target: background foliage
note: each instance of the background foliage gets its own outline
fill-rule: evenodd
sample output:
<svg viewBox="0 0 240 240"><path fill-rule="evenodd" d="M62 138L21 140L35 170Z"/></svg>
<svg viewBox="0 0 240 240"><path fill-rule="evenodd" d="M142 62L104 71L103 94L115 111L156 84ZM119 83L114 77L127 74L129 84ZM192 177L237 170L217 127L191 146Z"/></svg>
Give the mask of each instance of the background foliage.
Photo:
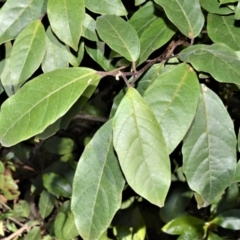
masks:
<svg viewBox="0 0 240 240"><path fill-rule="evenodd" d="M151 239L203 239L212 240L240 238L240 162L238 158L240 147L239 123L240 49L240 1L236 0L137 0L133 1L117 0L1 0L0 5L0 105L0 233L1 239L58 239L62 240L79 239L89 240L100 239L138 240Z"/></svg>

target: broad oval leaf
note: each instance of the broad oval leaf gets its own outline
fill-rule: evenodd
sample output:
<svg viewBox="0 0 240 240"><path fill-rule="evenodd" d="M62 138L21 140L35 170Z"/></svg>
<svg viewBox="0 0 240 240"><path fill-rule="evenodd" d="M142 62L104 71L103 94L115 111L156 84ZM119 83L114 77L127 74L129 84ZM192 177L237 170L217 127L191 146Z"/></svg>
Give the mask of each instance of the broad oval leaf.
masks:
<svg viewBox="0 0 240 240"><path fill-rule="evenodd" d="M200 44L193 46L189 47L182 51L179 55L180 60L191 63L196 70L206 72L212 75L213 78L220 82L226 82L240 84L240 61L235 52L229 47L222 43L214 43L216 44L208 45Z"/></svg>
<svg viewBox="0 0 240 240"><path fill-rule="evenodd" d="M53 31L59 38L62 41L73 48L76 52L78 50L78 46L82 31L82 26L85 16L85 6L83 0L48 0L47 11L51 27Z"/></svg>
<svg viewBox="0 0 240 240"><path fill-rule="evenodd" d="M40 195L39 204L39 212L41 216L43 219L49 216L51 213L54 207L54 205L55 197L50 193L44 190L43 191Z"/></svg>
<svg viewBox="0 0 240 240"><path fill-rule="evenodd" d="M119 53L123 56L128 60L134 62L138 59L140 52L140 42L137 34L136 31L132 25L126 22L120 17L113 15L105 15L107 16L102 16L97 18L96 26L97 30L98 33L101 39L105 42L115 51Z"/></svg>
<svg viewBox="0 0 240 240"><path fill-rule="evenodd" d="M113 128L113 138L114 146L120 162L121 167L128 183L137 193L145 198L152 203L158 206L163 206L170 184L170 162L165 142L159 125L151 109L137 91L133 88L129 88L121 102L114 117Z"/></svg>
<svg viewBox="0 0 240 240"><path fill-rule="evenodd" d="M52 32L51 28L49 27L46 32L46 50L42 63L42 68L43 72L48 72L52 71L56 69L68 67L68 54L69 54L66 48L66 46L61 43L55 36Z"/></svg>
<svg viewBox="0 0 240 240"><path fill-rule="evenodd" d="M201 7L208 11L209 13L213 13L217 14L226 15L233 13L233 10L226 6L220 6L219 1L217 0L210 0L212 1L206 0L199 0Z"/></svg>
<svg viewBox="0 0 240 240"><path fill-rule="evenodd" d="M19 142L27 139L43 131L44 129L66 113L71 106L76 102L79 97L93 81L99 80L100 76L94 70L86 68L72 68L67 69L60 69L44 74L25 84L17 93L6 100L2 105L0 115L0 141L3 146L11 146Z"/></svg>
<svg viewBox="0 0 240 240"><path fill-rule="evenodd" d="M184 63L173 67L169 70L157 77L150 87L146 90L144 94L144 98L154 113L158 122L160 125L168 148L168 152L171 153L182 140L184 136L188 130L194 118L198 102L200 91L198 79L195 73L192 68L188 65Z"/></svg>
<svg viewBox="0 0 240 240"><path fill-rule="evenodd" d="M121 196L125 181L113 148L112 141L112 121L110 120L99 129L92 139L87 145L79 161L76 171L73 183L72 210L75 217L75 223L80 235L85 239L99 239L111 222L116 212L120 208L121 200Z"/></svg>
<svg viewBox="0 0 240 240"><path fill-rule="evenodd" d="M166 20L166 19L158 17L152 24L147 27L143 33L140 38L140 46L141 50L140 55L138 62L138 66L142 63L148 58L150 54L162 46L170 40L175 33L173 26Z"/></svg>
<svg viewBox="0 0 240 240"><path fill-rule="evenodd" d="M191 189L201 196L203 202L197 207L205 207L212 203L218 195L224 191L231 183L235 173L236 165L236 136L235 136L233 123L223 104L216 94L206 87L207 86L202 85L202 94L200 98L195 118L184 140L182 152L183 154L183 170L186 176L189 185Z"/></svg>
<svg viewBox="0 0 240 240"><path fill-rule="evenodd" d="M22 29L23 29L29 24L40 17L45 13L46 9L46 5L47 1L45 0L23 0L19 1L13 0L8 0L1 9L0 12L0 20L1 24L0 31L0 44L15 38Z"/></svg>
<svg viewBox="0 0 240 240"><path fill-rule="evenodd" d="M192 1L184 0L167 0L169 1L161 0L154 0L155 2L163 7L170 21L172 21L183 34L189 38L194 38L199 34L203 27L204 23L204 16L201 10L201 8L198 0L190 0Z"/></svg>
<svg viewBox="0 0 240 240"><path fill-rule="evenodd" d="M121 0L106 0L102 1L96 0L84 0L85 4L86 4L86 8L93 12L98 13L102 15L110 14L120 16L127 15L127 12Z"/></svg>
<svg viewBox="0 0 240 240"><path fill-rule="evenodd" d="M46 37L44 28L40 20L36 20L27 26L18 36L15 41L9 61L9 66L8 70L3 72L2 77L2 83L8 95L11 95L18 90L21 85L29 78L40 65L43 59L46 49Z"/></svg>
<svg viewBox="0 0 240 240"><path fill-rule="evenodd" d="M207 31L209 36L213 42L221 42L227 45L233 49L233 50L238 51L240 50L240 28L235 26L235 20L233 15L228 16L224 16L212 14L208 14L207 23Z"/></svg>

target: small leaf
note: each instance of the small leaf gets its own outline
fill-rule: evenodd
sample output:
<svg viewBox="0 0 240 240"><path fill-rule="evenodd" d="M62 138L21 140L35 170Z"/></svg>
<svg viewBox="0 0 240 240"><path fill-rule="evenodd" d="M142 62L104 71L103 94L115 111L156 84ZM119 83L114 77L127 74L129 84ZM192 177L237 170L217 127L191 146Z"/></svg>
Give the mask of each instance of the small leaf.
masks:
<svg viewBox="0 0 240 240"><path fill-rule="evenodd" d="M199 34L203 27L204 23L204 16L201 10L201 8L198 0L184 1L186 0L167 0L169 1L161 0L155 0L155 2L163 7L166 14L171 22L173 22L182 33L189 38L194 38Z"/></svg>
<svg viewBox="0 0 240 240"><path fill-rule="evenodd" d="M235 16L234 16L236 20L240 20L240 2L238 1L235 11Z"/></svg>
<svg viewBox="0 0 240 240"><path fill-rule="evenodd" d="M69 213L66 213L66 217L67 216L65 220L64 225L62 229L63 233L63 239L67 239L66 240L70 239L74 239L79 235L76 227L74 221L74 217L72 213L71 212L67 212Z"/></svg>
<svg viewBox="0 0 240 240"><path fill-rule="evenodd" d="M146 1L147 0L135 0L135 6L136 6L140 5Z"/></svg>
<svg viewBox="0 0 240 240"><path fill-rule="evenodd" d="M43 219L49 216L51 213L54 207L54 199L55 199L53 195L44 190L43 191L40 195L39 204L39 212L41 216Z"/></svg>
<svg viewBox="0 0 240 240"><path fill-rule="evenodd" d="M48 0L47 11L51 27L53 31L59 38L62 41L73 48L76 52L78 50L78 46L82 31L82 26L85 16L85 6L83 0L57 0L59 1L52 0Z"/></svg>
<svg viewBox="0 0 240 240"><path fill-rule="evenodd" d="M152 24L148 26L143 33L140 38L140 43L141 49L140 56L138 61L138 65L139 65L145 61L149 56L149 55L157 49L161 47L170 40L175 33L175 32L176 31L172 30L171 25L166 19L162 18L157 18Z"/></svg>
<svg viewBox="0 0 240 240"><path fill-rule="evenodd" d="M201 219L188 215L187 215L177 218L174 219L165 225L163 226L162 231L169 234L174 235L181 235L187 233L203 233L203 229L205 222Z"/></svg>
<svg viewBox="0 0 240 240"><path fill-rule="evenodd" d="M90 15L86 14L85 13L85 17L83 23L83 34L82 32L83 37L84 37L92 41L98 41L99 39L96 32L96 22Z"/></svg>
<svg viewBox="0 0 240 240"><path fill-rule="evenodd" d="M10 40L14 39L18 34L23 29L29 24L33 21L39 18L45 13L46 9L46 5L47 1L45 0L23 0L19 1L13 0L8 0L3 6L0 11L0 20L1 24L0 33L0 44L1 44Z"/></svg>
<svg viewBox="0 0 240 240"><path fill-rule="evenodd" d="M2 77L2 83L8 95L11 95L18 90L21 85L29 78L40 65L43 59L46 49L46 38L44 28L40 20L36 20L27 26L18 36L13 46L12 52L9 61L9 65L8 70L3 72Z"/></svg>
<svg viewBox="0 0 240 240"><path fill-rule="evenodd" d="M99 35L101 39L105 42L115 51L119 53L123 56L128 60L134 62L138 59L140 52L140 44L138 36L135 29L130 24L126 22L120 17L113 15L105 15L107 16L102 16L97 18L96 27Z"/></svg>
<svg viewBox="0 0 240 240"><path fill-rule="evenodd" d="M233 13L233 10L232 10L226 6L220 6L219 1L217 0L210 0L212 1L206 0L199 0L201 7L208 11L209 13L213 13L223 15L227 15Z"/></svg>
<svg viewBox="0 0 240 240"><path fill-rule="evenodd" d="M220 5L225 4L238 2L238 0L218 0L220 1Z"/></svg>
<svg viewBox="0 0 240 240"><path fill-rule="evenodd" d="M98 239L108 227L111 222L116 211L120 208L121 200L121 196L125 182L117 158L116 158L112 144L112 121L110 120L100 128L91 140L87 145L79 161L76 171L73 184L72 209L75 219L76 226L80 234L83 239Z"/></svg>
<svg viewBox="0 0 240 240"><path fill-rule="evenodd" d="M220 82L226 82L240 84L240 61L235 52L229 47L222 43L214 43L216 44L208 45L198 44L187 48L180 53L179 56L180 60L185 61L191 63L196 70L206 72L211 74L213 78Z"/></svg>
<svg viewBox="0 0 240 240"><path fill-rule="evenodd" d="M199 207L205 207L212 203L216 197L224 191L231 183L235 173L236 163L236 154L235 150L236 144L236 140L233 123L221 100L219 99L217 95L210 90L206 86L202 85L202 94L200 98L196 115L191 127L184 140L182 154L183 152L183 170L186 176L189 185L192 190L197 192L202 199L202 203L199 202Z"/></svg>
<svg viewBox="0 0 240 240"><path fill-rule="evenodd" d="M85 68L71 68L69 69L59 69L39 76L26 84L14 95L9 98L2 104L0 116L0 141L3 146L11 146L19 142L27 139L43 131L48 126L53 123L59 118L64 115L77 100L90 84L95 81L100 79L100 76L93 70Z"/></svg>
<svg viewBox="0 0 240 240"><path fill-rule="evenodd" d="M152 111L137 91L133 88L129 88L125 96L121 102L114 117L113 128L113 136L114 146L120 162L121 167L128 183L137 193L145 198L152 203L158 206L163 206L170 184L170 163L165 141L158 123Z"/></svg>
<svg viewBox="0 0 240 240"><path fill-rule="evenodd" d="M222 213L215 218L211 221L212 224L216 224L224 228L234 230L240 230L240 210L238 209L233 209L226 211Z"/></svg>
<svg viewBox="0 0 240 240"><path fill-rule="evenodd" d="M46 32L46 44L47 42L46 52L44 58L42 62L42 69L44 73L52 71L56 69L68 67L68 52L65 45L62 44L55 36L52 32L51 28L49 27Z"/></svg>
<svg viewBox="0 0 240 240"><path fill-rule="evenodd" d="M168 148L169 154L173 151L183 138L190 126L195 115L196 110L200 93L198 81L197 77L195 73L189 65L185 64L180 64L173 67L169 70L157 77L150 87L146 90L144 94L144 98L149 105L153 111L161 127Z"/></svg>
<svg viewBox="0 0 240 240"><path fill-rule="evenodd" d="M233 50L238 51L240 50L240 28L235 26L235 20L233 15L227 16L223 16L212 14L208 14L207 23L207 31L210 38L213 42L221 42L227 45L233 49Z"/></svg>
<svg viewBox="0 0 240 240"><path fill-rule="evenodd" d="M24 238L24 240L33 240L31 239L37 240L41 240L41 231L40 227L33 227Z"/></svg>
<svg viewBox="0 0 240 240"><path fill-rule="evenodd" d="M102 1L96 0L84 0L87 8L91 11L103 15L110 14L114 15L121 16L127 15L127 12L121 0L106 0Z"/></svg>

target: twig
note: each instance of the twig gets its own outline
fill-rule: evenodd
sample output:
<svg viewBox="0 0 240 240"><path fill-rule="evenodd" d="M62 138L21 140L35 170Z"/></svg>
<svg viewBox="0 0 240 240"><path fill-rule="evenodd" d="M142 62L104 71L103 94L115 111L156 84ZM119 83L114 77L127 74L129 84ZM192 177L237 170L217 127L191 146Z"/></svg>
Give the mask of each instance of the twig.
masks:
<svg viewBox="0 0 240 240"><path fill-rule="evenodd" d="M10 240L16 237L16 236L20 236L24 231L29 231L30 227L26 225L25 225L19 229L15 232L11 234L11 235L7 237L2 239L3 240Z"/></svg>

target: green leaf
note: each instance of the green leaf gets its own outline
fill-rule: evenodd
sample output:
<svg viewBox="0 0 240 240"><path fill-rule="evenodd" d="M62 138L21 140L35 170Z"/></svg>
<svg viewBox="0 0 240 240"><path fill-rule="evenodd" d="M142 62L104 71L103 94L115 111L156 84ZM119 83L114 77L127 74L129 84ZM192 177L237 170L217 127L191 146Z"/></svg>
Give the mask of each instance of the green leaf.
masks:
<svg viewBox="0 0 240 240"><path fill-rule="evenodd" d="M203 233L203 229L205 222L201 219L188 215L187 215L177 218L174 219L165 225L163 226L162 231L169 234L174 235L181 235L187 233Z"/></svg>
<svg viewBox="0 0 240 240"><path fill-rule="evenodd" d="M234 177L233 182L240 182L240 161L238 161L236 169L236 172Z"/></svg>
<svg viewBox="0 0 240 240"><path fill-rule="evenodd" d="M47 11L51 27L53 31L59 38L62 41L73 48L76 52L78 50L78 46L82 31L82 26L85 16L85 6L83 0L57 0L59 1L52 0L48 0Z"/></svg>
<svg viewBox="0 0 240 240"><path fill-rule="evenodd" d="M236 163L236 154L235 150L236 144L236 140L233 123L221 100L218 97L218 96L205 86L202 84L202 94L200 98L195 118L184 140L182 154L183 152L183 170L186 176L189 185L192 190L197 192L201 197L202 203L198 203L199 207L205 207L212 203L216 197L224 191L231 183L235 173Z"/></svg>
<svg viewBox="0 0 240 240"><path fill-rule="evenodd" d="M40 227L36 227L32 228L24 238L24 240L33 240L31 239L37 240L41 240L41 231Z"/></svg>
<svg viewBox="0 0 240 240"><path fill-rule="evenodd" d="M83 23L83 34L82 32L83 37L84 37L92 41L98 41L99 39L96 32L96 22L90 15L86 14L85 13L85 17Z"/></svg>
<svg viewBox="0 0 240 240"><path fill-rule="evenodd" d="M175 33L172 26L171 25L166 19L162 18L157 18L153 23L147 27L143 33L140 38L140 43L141 49L140 56L138 62L138 66L142 63L148 58L150 54L162 46L170 40Z"/></svg>
<svg viewBox="0 0 240 240"><path fill-rule="evenodd" d="M157 120L161 127L166 144L167 144L168 152L171 153L182 140L184 136L189 128L194 118L198 102L199 95L200 91L199 88L198 79L195 73L189 65L185 64L180 64L173 67L169 70L157 77L155 81L151 85L144 93L144 98L151 108L155 115Z"/></svg>
<svg viewBox="0 0 240 240"><path fill-rule="evenodd" d="M0 116L0 141L3 146L11 146L19 142L27 139L43 131L48 126L53 123L67 112L91 83L100 79L100 76L93 70L86 68L72 68L68 69L60 69L41 75L24 85L17 93L6 100L2 105Z"/></svg>
<svg viewBox="0 0 240 240"><path fill-rule="evenodd" d="M39 212L41 216L43 219L49 216L51 213L54 207L54 201L55 197L51 194L44 190L43 191L40 196L39 203Z"/></svg>
<svg viewBox="0 0 240 240"><path fill-rule="evenodd" d="M65 178L55 173L51 172L52 173L44 173L42 179L43 177L43 184L47 191L57 196L60 196L68 198L72 195L72 188L70 182Z"/></svg>
<svg viewBox="0 0 240 240"><path fill-rule="evenodd" d="M46 10L46 0L23 0L19 1L13 0L8 0L1 9L0 12L0 20L1 24L0 33L0 44L1 44L10 40L14 39L22 29L23 29L29 24L33 21L39 18L43 15Z"/></svg>
<svg viewBox="0 0 240 240"><path fill-rule="evenodd" d="M240 20L240 1L239 1L236 7L235 12L235 16L234 16L236 20Z"/></svg>
<svg viewBox="0 0 240 240"><path fill-rule="evenodd" d="M129 88L121 102L114 117L113 128L113 136L114 146L120 162L121 167L128 183L132 187L134 191L145 198L152 203L158 206L163 206L170 184L170 163L165 141L158 123L152 111L144 100L134 88Z"/></svg>
<svg viewBox="0 0 240 240"><path fill-rule="evenodd" d="M67 216L65 220L64 225L62 229L63 235L63 239L67 239L66 240L70 239L74 239L78 236L78 232L74 222L74 217L72 213L71 212L67 212L69 213L66 213L66 217Z"/></svg>
<svg viewBox="0 0 240 240"><path fill-rule="evenodd" d="M161 0L155 0L155 2L163 7L166 14L171 22L173 22L182 33L189 38L195 38L201 31L203 27L204 23L204 17L198 0L184 1L186 0L167 0L169 1Z"/></svg>
<svg viewBox="0 0 240 240"><path fill-rule="evenodd" d="M78 67L83 59L84 54L84 50L85 42L83 41L81 42L80 40L80 43L79 48L77 52L72 52L70 48L67 45L66 47L68 51L68 60L71 65L75 67Z"/></svg>
<svg viewBox="0 0 240 240"><path fill-rule="evenodd" d="M206 45L200 44L189 47L182 51L179 55L180 60L185 61L191 63L196 70L206 72L212 75L213 78L220 82L226 82L240 84L240 61L235 52L229 47L222 43L217 43L210 45Z"/></svg>
<svg viewBox="0 0 240 240"><path fill-rule="evenodd" d="M178 187L174 189L168 194L165 205L164 207L160 209L160 216L163 221L167 223L176 218L182 215L185 211L185 209L188 205L193 195L192 191L185 185L181 184L178 182L177 181Z"/></svg>
<svg viewBox="0 0 240 240"><path fill-rule="evenodd" d="M127 12L121 0L106 0L102 1L96 0L84 0L87 8L91 11L103 15L110 14L114 15L121 16L127 15Z"/></svg>
<svg viewBox="0 0 240 240"><path fill-rule="evenodd" d="M222 240L224 239L216 234L214 234L214 233L209 231L207 240Z"/></svg>
<svg viewBox="0 0 240 240"><path fill-rule="evenodd" d="M226 211L222 213L215 218L210 222L213 224L215 224L227 229L236 230L240 230L240 209L232 209L227 211Z"/></svg>
<svg viewBox="0 0 240 240"><path fill-rule="evenodd" d="M52 32L51 28L49 27L46 32L47 42L46 40L47 45L45 54L44 58L42 62L42 69L44 73L52 71L56 69L68 67L68 52L65 45L62 44L55 36Z"/></svg>
<svg viewBox="0 0 240 240"><path fill-rule="evenodd" d="M87 145L78 163L73 184L72 209L75 219L76 226L80 234L83 239L98 239L108 227L111 222L116 211L120 208L121 200L121 196L125 181L120 168L117 158L116 158L112 144L112 121L110 120L100 128L91 140Z"/></svg>
<svg viewBox="0 0 240 240"><path fill-rule="evenodd" d="M201 7L208 11L209 13L213 13L223 15L227 15L233 13L233 10L232 10L226 6L221 6L219 5L219 1L217 0L199 0Z"/></svg>
<svg viewBox="0 0 240 240"><path fill-rule="evenodd" d="M134 13L129 21L129 22L135 29L139 37L140 38L142 34L158 17L156 14L156 9L154 6L153 2L147 2L145 5L140 8Z"/></svg>
<svg viewBox="0 0 240 240"><path fill-rule="evenodd" d="M225 4L238 2L238 0L218 0L220 1L220 5Z"/></svg>
<svg viewBox="0 0 240 240"><path fill-rule="evenodd" d="M9 67L5 69L2 75L2 83L8 95L11 95L18 90L21 85L29 78L40 65L43 59L46 49L46 38L44 28L40 20L36 20L27 26L18 36L13 46L12 52L8 63Z"/></svg>
<svg viewBox="0 0 240 240"><path fill-rule="evenodd" d="M238 51L240 50L240 28L235 26L235 20L233 15L227 16L223 16L212 14L208 14L207 23L207 31L209 36L213 42L221 42L227 45L233 49L233 50Z"/></svg>
<svg viewBox="0 0 240 240"><path fill-rule="evenodd" d="M135 6L136 6L140 5L146 1L147 0L135 0Z"/></svg>
<svg viewBox="0 0 240 240"><path fill-rule="evenodd" d="M136 31L132 25L126 22L120 17L113 15L105 15L107 16L102 16L97 18L96 26L97 30L98 33L101 39L105 42L115 51L119 53L123 56L128 60L134 62L138 59L140 52L140 44L138 36L136 32Z"/></svg>

